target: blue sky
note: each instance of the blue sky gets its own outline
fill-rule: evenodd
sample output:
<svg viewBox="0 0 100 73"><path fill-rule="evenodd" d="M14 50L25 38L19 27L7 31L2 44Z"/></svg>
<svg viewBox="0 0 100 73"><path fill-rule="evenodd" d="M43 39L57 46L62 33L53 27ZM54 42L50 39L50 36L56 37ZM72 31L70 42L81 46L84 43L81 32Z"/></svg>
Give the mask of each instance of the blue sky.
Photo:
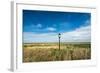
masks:
<svg viewBox="0 0 100 73"><path fill-rule="evenodd" d="M62 42L73 42L77 41L82 42L90 42L91 34L90 30L92 29L90 29L91 23L91 15L90 13L86 13L72 12L62 12L48 11L44 11L28 10L23 10L23 28L24 38L24 42L30 43L31 42L57 42L58 40L57 34L60 32L62 37ZM72 35L75 34L74 36Z"/></svg>

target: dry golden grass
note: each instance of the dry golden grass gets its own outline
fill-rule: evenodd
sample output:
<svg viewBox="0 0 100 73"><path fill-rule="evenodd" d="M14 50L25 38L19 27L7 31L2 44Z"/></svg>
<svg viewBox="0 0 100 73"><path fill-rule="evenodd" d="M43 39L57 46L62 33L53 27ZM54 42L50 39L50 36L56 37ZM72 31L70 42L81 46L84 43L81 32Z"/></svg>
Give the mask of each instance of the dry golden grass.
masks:
<svg viewBox="0 0 100 73"><path fill-rule="evenodd" d="M66 43L62 44L61 43L61 48L59 51L58 44L56 43L34 43L32 44L24 44L23 47L23 62L33 62L48 61L56 61L71 60L81 60L90 59L91 57L91 51L90 44L64 44Z"/></svg>

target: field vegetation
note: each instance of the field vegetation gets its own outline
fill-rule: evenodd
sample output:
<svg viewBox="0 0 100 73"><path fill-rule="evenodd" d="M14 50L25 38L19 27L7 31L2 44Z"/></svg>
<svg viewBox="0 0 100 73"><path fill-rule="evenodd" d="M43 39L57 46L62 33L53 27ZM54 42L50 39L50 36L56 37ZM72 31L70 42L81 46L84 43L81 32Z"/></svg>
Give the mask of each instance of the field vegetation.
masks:
<svg viewBox="0 0 100 73"><path fill-rule="evenodd" d="M91 59L91 44L89 43L71 43L73 44L69 43L61 43L60 50L58 44L59 43L24 43L23 46L23 62L34 62L49 61L56 61L71 60L82 60Z"/></svg>

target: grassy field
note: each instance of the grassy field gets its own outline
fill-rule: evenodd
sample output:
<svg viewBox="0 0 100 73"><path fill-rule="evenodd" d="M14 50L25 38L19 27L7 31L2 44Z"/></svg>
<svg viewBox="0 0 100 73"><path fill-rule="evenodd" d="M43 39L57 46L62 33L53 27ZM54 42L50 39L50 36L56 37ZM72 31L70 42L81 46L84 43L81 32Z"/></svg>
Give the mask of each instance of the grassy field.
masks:
<svg viewBox="0 0 100 73"><path fill-rule="evenodd" d="M34 62L49 61L56 61L71 60L80 60L91 59L91 44L89 43L79 43L81 44L77 43L71 43L73 44L69 43L61 43L60 51L59 48L58 43L24 43L23 46L23 62Z"/></svg>

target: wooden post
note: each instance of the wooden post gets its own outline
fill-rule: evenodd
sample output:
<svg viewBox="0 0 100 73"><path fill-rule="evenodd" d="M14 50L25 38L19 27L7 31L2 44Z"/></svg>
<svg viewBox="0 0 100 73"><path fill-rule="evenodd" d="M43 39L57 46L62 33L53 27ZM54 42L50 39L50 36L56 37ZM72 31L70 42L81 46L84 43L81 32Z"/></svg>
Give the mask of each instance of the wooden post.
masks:
<svg viewBox="0 0 100 73"><path fill-rule="evenodd" d="M61 34L59 32L58 36L59 40L59 51L60 49L60 42Z"/></svg>

